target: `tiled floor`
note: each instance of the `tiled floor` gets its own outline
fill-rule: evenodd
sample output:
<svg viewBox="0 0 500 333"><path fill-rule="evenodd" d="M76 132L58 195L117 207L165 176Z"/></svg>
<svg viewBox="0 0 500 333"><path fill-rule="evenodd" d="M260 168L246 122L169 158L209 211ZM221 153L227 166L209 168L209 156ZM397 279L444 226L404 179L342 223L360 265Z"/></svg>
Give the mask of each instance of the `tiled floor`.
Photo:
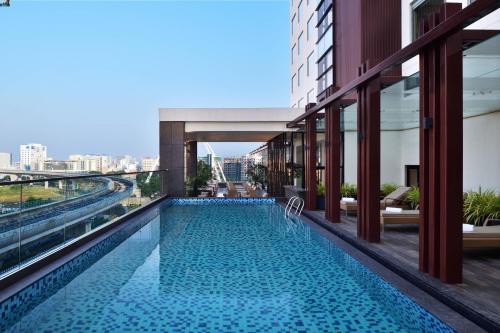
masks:
<svg viewBox="0 0 500 333"><path fill-rule="evenodd" d="M463 268L464 280L462 285L449 285L443 284L438 280L418 271L418 226L386 226L381 235L381 242L377 244L356 240L356 217L342 216L342 223L338 224L329 223L331 228L340 233L355 240L364 246L376 252L376 254L398 265L419 278L423 279L433 287L494 321L500 325L500 250L480 251L465 251L464 256ZM306 215L311 215L324 220L324 211L308 211Z"/></svg>

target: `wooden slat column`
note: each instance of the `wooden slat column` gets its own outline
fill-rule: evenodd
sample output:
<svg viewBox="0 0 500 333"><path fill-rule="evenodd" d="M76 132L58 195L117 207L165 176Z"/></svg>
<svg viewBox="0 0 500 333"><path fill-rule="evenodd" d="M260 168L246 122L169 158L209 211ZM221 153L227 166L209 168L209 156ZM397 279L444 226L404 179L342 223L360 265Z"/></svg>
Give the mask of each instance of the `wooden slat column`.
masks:
<svg viewBox="0 0 500 333"><path fill-rule="evenodd" d="M341 146L340 117L340 108L334 107L327 107L325 114L326 164L326 180L325 211L325 218L334 223L340 223L340 201L341 197L340 192L341 181L340 172Z"/></svg>
<svg viewBox="0 0 500 333"><path fill-rule="evenodd" d="M305 168L305 209L312 210L316 209L316 192L317 188L316 183L317 181L316 172L316 117L317 116L313 115L305 119L304 145L305 143L305 156L304 160Z"/></svg>
<svg viewBox="0 0 500 333"><path fill-rule="evenodd" d="M357 217L358 237L371 242L380 242L380 78L376 78L366 85L358 88L358 116L357 114L358 138L358 213ZM367 71L368 67L366 64L360 67L360 76Z"/></svg>
<svg viewBox="0 0 500 333"><path fill-rule="evenodd" d="M423 51L420 56L420 199L419 264L420 270L440 279L447 283L460 283L462 279L462 261L463 255L462 234L463 212L463 175L463 109L462 76L462 33L457 33L436 43ZM423 26L423 31L428 31L460 9L462 5L449 3L444 6L439 15L435 14Z"/></svg>

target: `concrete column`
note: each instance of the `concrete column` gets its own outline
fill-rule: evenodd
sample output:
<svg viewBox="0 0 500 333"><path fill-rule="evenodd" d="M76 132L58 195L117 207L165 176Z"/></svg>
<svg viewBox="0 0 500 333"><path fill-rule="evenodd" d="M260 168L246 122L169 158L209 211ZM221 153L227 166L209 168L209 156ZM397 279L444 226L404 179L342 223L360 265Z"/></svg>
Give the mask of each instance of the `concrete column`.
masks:
<svg viewBox="0 0 500 333"><path fill-rule="evenodd" d="M185 152L186 160L186 177L196 177L197 173L197 141L190 141L188 142L187 142L185 147L186 149L186 154Z"/></svg>
<svg viewBox="0 0 500 333"><path fill-rule="evenodd" d="M159 127L160 169L168 169L168 172L162 173L161 180L161 192L175 197L181 197L185 195L184 176L185 167L184 150L184 138L185 122L165 122L161 121Z"/></svg>

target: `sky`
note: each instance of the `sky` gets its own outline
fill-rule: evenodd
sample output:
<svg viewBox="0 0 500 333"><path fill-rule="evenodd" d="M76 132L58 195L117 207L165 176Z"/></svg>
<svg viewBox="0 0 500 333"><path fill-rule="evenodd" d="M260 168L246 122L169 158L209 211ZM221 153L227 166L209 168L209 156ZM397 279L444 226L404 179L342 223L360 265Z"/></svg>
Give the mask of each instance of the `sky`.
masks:
<svg viewBox="0 0 500 333"><path fill-rule="evenodd" d="M71 153L146 156L158 156L158 109L162 107L286 107L289 103L289 47L288 1L33 1L11 0L11 7L0 7L0 152L11 152L17 162L20 144L41 143L48 146L48 155L56 159L67 159ZM220 144L211 145L219 156L240 155L257 147L256 143Z"/></svg>

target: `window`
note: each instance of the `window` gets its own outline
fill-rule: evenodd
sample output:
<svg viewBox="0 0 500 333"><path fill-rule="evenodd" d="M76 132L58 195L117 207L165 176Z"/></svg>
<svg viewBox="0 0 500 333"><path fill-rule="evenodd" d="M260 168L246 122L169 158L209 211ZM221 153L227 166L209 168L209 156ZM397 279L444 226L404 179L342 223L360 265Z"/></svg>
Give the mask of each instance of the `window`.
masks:
<svg viewBox="0 0 500 333"><path fill-rule="evenodd" d="M319 60L318 65L318 74L317 72L318 77L320 77L332 66L333 54L332 49L330 49L330 51Z"/></svg>
<svg viewBox="0 0 500 333"><path fill-rule="evenodd" d="M299 99L297 103L297 107L299 108L303 107L303 98L302 98L300 99Z"/></svg>
<svg viewBox="0 0 500 333"><path fill-rule="evenodd" d="M302 41L303 37L303 33L302 32L299 36L297 44L297 55L300 55L301 51L301 48L303 43Z"/></svg>
<svg viewBox="0 0 500 333"><path fill-rule="evenodd" d="M301 79L302 75L303 65L301 65L298 70L297 77L297 86L300 86L301 84Z"/></svg>
<svg viewBox="0 0 500 333"><path fill-rule="evenodd" d="M421 34L420 29L420 22L428 18L431 14L435 12L439 12L441 6L444 2L444 0L415 0L411 3L412 15L412 40L416 40Z"/></svg>
<svg viewBox="0 0 500 333"><path fill-rule="evenodd" d="M296 24L296 15L294 15L291 22L291 31L292 37L294 33L294 29Z"/></svg>
<svg viewBox="0 0 500 333"><path fill-rule="evenodd" d="M311 89L307 94L307 104L312 103L316 102L315 101L314 96L314 89Z"/></svg>
<svg viewBox="0 0 500 333"><path fill-rule="evenodd" d="M318 39L320 39L326 31L333 23L333 16L332 11L329 11L328 13L322 20L318 26Z"/></svg>
<svg viewBox="0 0 500 333"><path fill-rule="evenodd" d="M332 46L333 42L333 37L332 28L330 25L330 27L320 40L318 41L317 46L317 55L318 59L322 57L325 52Z"/></svg>
<svg viewBox="0 0 500 333"><path fill-rule="evenodd" d="M314 61L313 56L314 56L314 52L310 52L312 53L307 57L307 76L310 76L312 72L312 69L314 65Z"/></svg>
<svg viewBox="0 0 500 333"><path fill-rule="evenodd" d="M313 32L315 28L313 22L314 13L309 19L307 23L307 40L311 40L309 39L313 36Z"/></svg>
<svg viewBox="0 0 500 333"><path fill-rule="evenodd" d="M298 6L297 17L297 22L299 23L301 22L302 12L302 1L301 1Z"/></svg>
<svg viewBox="0 0 500 333"><path fill-rule="evenodd" d="M330 86L333 84L333 69L330 69L317 80L318 84L318 94L320 94Z"/></svg>
<svg viewBox="0 0 500 333"><path fill-rule="evenodd" d="M296 75L293 75L291 81L291 90L292 94L294 92L294 88L296 79Z"/></svg>
<svg viewBox="0 0 500 333"><path fill-rule="evenodd" d="M294 45L291 50L291 62L293 65L294 61L294 57L295 51L296 46Z"/></svg>

